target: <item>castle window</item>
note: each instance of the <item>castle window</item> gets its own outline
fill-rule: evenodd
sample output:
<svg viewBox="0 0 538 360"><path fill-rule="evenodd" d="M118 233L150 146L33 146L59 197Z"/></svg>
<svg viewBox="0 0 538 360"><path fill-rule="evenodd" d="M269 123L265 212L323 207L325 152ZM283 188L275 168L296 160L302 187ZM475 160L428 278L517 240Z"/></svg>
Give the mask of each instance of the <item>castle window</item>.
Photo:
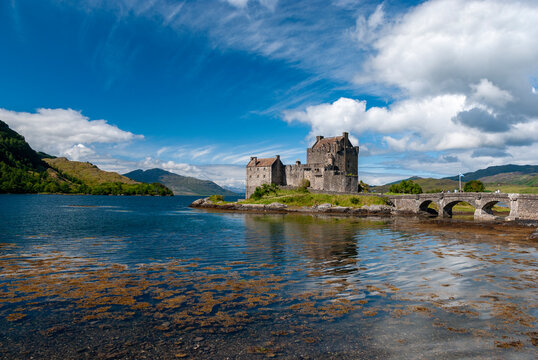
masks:
<svg viewBox="0 0 538 360"><path fill-rule="evenodd" d="M259 175L257 175L257 178L259 178Z"/></svg>
<svg viewBox="0 0 538 360"><path fill-rule="evenodd" d="M263 175L263 179L264 178L267 176Z"/></svg>

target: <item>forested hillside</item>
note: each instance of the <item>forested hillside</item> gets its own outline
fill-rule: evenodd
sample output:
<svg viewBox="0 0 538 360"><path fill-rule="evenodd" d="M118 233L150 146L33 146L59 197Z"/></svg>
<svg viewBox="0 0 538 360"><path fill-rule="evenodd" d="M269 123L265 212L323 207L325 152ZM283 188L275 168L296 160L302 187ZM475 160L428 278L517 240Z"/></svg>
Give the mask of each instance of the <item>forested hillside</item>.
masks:
<svg viewBox="0 0 538 360"><path fill-rule="evenodd" d="M0 193L55 193L109 195L172 195L172 191L161 184L150 184L135 182L116 173L105 172L100 170L94 165L87 163L72 162L64 158L53 158L47 154L35 152L21 135L9 128L7 124L0 120ZM82 171L76 171L81 168L91 168L92 177L88 176Z"/></svg>

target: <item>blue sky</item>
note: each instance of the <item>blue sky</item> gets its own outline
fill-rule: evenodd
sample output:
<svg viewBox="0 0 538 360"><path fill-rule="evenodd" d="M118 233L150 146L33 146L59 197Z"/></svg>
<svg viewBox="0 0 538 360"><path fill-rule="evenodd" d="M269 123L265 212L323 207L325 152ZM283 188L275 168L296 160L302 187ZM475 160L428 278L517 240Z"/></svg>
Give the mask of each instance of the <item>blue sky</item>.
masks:
<svg viewBox="0 0 538 360"><path fill-rule="evenodd" d="M139 168L159 167L182 174L211 179L228 187L244 187L244 166L251 155L262 157L280 154L286 163L305 158L305 149L316 135L332 136L348 130L360 146L359 167L361 178L375 185L411 175L442 176L505 163L536 163L538 148L538 26L538 6L535 1L515 1L508 4L497 0L363 1L340 0L330 1L238 0L190 1L162 0L145 1L129 0L108 1L10 0L0 2L0 118L25 136L34 148L74 160L91 161L104 169L125 172Z"/></svg>

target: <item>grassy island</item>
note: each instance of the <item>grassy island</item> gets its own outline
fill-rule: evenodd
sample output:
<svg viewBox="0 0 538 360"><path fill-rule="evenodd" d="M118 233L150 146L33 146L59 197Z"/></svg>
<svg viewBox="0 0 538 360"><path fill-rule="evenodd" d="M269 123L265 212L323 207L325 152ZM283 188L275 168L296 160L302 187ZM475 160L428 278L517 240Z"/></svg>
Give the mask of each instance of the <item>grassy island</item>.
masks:
<svg viewBox="0 0 538 360"><path fill-rule="evenodd" d="M328 194L312 193L302 189L293 190L274 188L265 192L258 198L250 197L250 199L239 201L243 204L263 204L268 205L272 203L281 203L291 207L301 207L318 205L328 203L334 206L340 206L358 208L369 205L386 205L388 200L386 197L374 195L364 195L360 194L354 195L342 195ZM222 197L214 196L209 198L214 202L224 202Z"/></svg>

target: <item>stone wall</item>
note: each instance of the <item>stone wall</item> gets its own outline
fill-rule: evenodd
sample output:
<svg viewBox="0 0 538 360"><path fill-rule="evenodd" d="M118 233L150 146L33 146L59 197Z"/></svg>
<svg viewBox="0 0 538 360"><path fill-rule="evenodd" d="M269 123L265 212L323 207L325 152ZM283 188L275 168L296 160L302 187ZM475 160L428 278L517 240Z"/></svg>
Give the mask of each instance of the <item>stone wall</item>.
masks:
<svg viewBox="0 0 538 360"><path fill-rule="evenodd" d="M342 193L354 192L358 192L358 180L357 176L349 176L345 174L338 172L330 170L325 170L323 177L323 190L332 191Z"/></svg>
<svg viewBox="0 0 538 360"><path fill-rule="evenodd" d="M246 198L249 198L258 186L260 186L263 184L271 184L273 177L273 170L271 166L267 167L246 167Z"/></svg>
<svg viewBox="0 0 538 360"><path fill-rule="evenodd" d="M285 167L282 163L278 157L277 161L273 164L272 171L272 183L279 185L284 185L286 184L285 171Z"/></svg>
<svg viewBox="0 0 538 360"><path fill-rule="evenodd" d="M517 219L528 220L538 220L538 196L529 194L509 194L512 196L511 207L514 207L516 211L515 212ZM510 215L512 215L513 210L512 210Z"/></svg>
<svg viewBox="0 0 538 360"><path fill-rule="evenodd" d="M305 168L306 166L301 164L297 164L295 165L286 165L285 168L285 178L284 185L286 185L296 187L300 186L301 182L305 177Z"/></svg>

